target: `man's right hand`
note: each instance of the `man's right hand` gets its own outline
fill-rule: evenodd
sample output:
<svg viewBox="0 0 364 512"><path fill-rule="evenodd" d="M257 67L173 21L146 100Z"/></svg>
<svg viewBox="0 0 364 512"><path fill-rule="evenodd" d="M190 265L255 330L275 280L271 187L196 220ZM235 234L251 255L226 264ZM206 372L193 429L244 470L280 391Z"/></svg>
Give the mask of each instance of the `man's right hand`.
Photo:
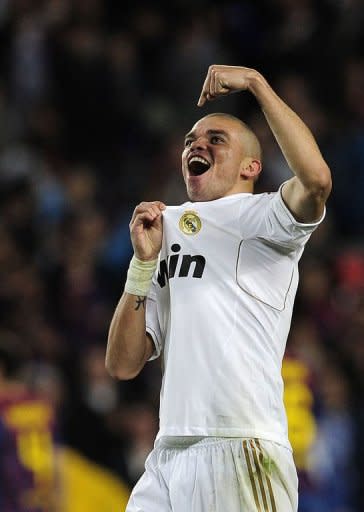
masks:
<svg viewBox="0 0 364 512"><path fill-rule="evenodd" d="M141 202L135 209L130 224L129 223L132 242L135 256L139 259L145 261L152 260L157 258L161 249L163 232L162 215L162 211L166 208L165 204L159 201L152 202Z"/></svg>

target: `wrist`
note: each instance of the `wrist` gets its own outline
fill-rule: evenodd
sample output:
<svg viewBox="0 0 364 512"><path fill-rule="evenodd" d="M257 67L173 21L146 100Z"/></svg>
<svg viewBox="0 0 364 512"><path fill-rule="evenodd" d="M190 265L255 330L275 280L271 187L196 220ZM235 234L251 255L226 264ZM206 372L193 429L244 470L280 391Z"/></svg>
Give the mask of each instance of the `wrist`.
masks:
<svg viewBox="0 0 364 512"><path fill-rule="evenodd" d="M138 261L144 263L155 261L158 259L158 255L154 256L146 257L142 256L135 252L134 253L133 257Z"/></svg>
<svg viewBox="0 0 364 512"><path fill-rule="evenodd" d="M125 285L125 292L134 295L141 296L147 296L151 285L153 276L157 266L158 259L148 260L142 260L134 255L130 263L127 275L127 279Z"/></svg>
<svg viewBox="0 0 364 512"><path fill-rule="evenodd" d="M249 75L248 80L248 89L254 96L259 97L259 93L261 92L265 89L269 87L268 83L264 77L257 71L252 69Z"/></svg>

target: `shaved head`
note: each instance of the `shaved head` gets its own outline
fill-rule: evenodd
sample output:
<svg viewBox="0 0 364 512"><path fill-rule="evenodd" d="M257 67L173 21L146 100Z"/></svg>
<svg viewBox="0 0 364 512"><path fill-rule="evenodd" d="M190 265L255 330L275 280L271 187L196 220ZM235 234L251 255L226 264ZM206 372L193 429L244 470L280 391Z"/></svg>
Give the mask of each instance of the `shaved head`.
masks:
<svg viewBox="0 0 364 512"><path fill-rule="evenodd" d="M189 198L193 201L207 201L243 192L252 193L254 189L254 184L262 170L261 159L261 149L258 139L251 129L239 119L229 114L221 113L212 113L198 120L193 126L191 131L186 134L184 149L182 153L182 171L186 185Z"/></svg>
<svg viewBox="0 0 364 512"><path fill-rule="evenodd" d="M202 118L203 119L214 117L222 117L233 121L240 125L241 130L242 134L242 139L244 146L244 150L247 156L257 160L262 161L262 151L260 143L257 137L250 127L240 119L233 115L225 113L212 113L207 115Z"/></svg>

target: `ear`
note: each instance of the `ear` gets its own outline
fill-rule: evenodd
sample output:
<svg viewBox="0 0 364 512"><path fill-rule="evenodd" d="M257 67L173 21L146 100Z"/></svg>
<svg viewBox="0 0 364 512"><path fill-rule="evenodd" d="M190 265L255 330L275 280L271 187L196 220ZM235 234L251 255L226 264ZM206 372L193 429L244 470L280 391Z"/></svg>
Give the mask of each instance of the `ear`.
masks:
<svg viewBox="0 0 364 512"><path fill-rule="evenodd" d="M240 172L240 176L245 180L251 180L255 181L255 180L259 175L262 169L262 164L260 160L249 157L245 157L247 158L244 158L241 164Z"/></svg>

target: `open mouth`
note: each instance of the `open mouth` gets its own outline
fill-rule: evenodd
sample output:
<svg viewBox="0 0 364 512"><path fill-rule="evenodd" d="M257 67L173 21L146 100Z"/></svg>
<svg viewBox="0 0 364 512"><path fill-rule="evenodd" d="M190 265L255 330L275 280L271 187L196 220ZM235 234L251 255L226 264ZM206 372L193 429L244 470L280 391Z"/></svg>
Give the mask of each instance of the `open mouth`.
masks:
<svg viewBox="0 0 364 512"><path fill-rule="evenodd" d="M192 176L199 176L203 174L207 171L208 171L211 166L211 165L207 160L202 157L198 156L194 156L189 160L188 165L188 167L189 171Z"/></svg>

